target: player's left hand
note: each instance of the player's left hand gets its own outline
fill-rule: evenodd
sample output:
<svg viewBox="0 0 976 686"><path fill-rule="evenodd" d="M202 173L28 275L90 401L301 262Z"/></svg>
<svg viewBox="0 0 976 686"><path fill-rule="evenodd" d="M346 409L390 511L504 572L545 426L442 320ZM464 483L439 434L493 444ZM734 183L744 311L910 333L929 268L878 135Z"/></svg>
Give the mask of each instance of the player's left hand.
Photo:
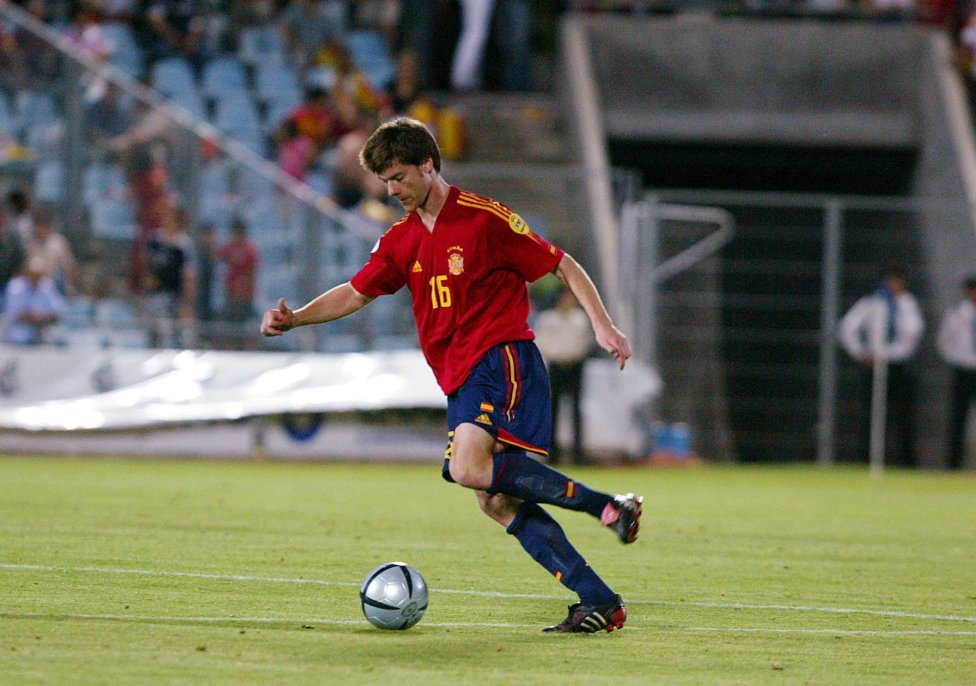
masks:
<svg viewBox="0 0 976 686"><path fill-rule="evenodd" d="M626 362L632 355L632 350L628 339L621 331L611 324L608 330L597 332L596 339L600 347L612 355L616 361L620 370L624 368Z"/></svg>
<svg viewBox="0 0 976 686"><path fill-rule="evenodd" d="M283 298L279 299L277 309L270 309L265 312L262 322L261 331L264 336L276 336L280 335L294 327L296 323L294 312L286 306Z"/></svg>

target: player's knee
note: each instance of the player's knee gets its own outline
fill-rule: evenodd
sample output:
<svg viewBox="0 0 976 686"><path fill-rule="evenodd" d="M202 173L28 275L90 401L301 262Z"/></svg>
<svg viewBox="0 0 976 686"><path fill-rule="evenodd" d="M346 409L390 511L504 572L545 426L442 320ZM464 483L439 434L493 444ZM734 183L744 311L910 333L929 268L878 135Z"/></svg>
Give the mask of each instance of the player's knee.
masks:
<svg viewBox="0 0 976 686"><path fill-rule="evenodd" d="M453 480L458 484L464 487L483 490L490 486L490 472L488 475L488 483L485 482L485 477L484 470L480 469L478 465L455 458L451 460L449 467L449 472Z"/></svg>
<svg viewBox="0 0 976 686"><path fill-rule="evenodd" d="M508 526L513 520L518 507L521 502L508 496L501 494L497 494L491 495L482 491L478 492L478 502L481 509L486 515L503 526Z"/></svg>

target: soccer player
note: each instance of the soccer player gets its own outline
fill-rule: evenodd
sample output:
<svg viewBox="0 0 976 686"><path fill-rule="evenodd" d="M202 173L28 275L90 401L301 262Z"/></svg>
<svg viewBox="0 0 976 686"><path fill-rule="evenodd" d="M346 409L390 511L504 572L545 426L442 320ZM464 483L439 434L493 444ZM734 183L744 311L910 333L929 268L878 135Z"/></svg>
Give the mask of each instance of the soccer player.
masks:
<svg viewBox="0 0 976 686"><path fill-rule="evenodd" d="M604 582L573 547L558 523L539 504L546 504L589 513L611 528L625 545L637 538L643 498L597 492L529 456L547 454L552 434L548 376L527 321L529 305L526 283L552 271L572 292L588 316L598 344L615 358L621 370L632 353L628 339L615 327L586 271L569 255L535 234L516 213L496 202L452 186L440 176L441 160L438 144L424 125L410 118L396 118L375 129L359 154L362 165L377 176L408 213L378 239L365 266L348 282L336 286L294 311L281 300L264 314L261 331L266 336L277 336L297 326L328 322L356 312L377 297L408 287L423 352L448 400L448 444L442 470L443 478L475 491L483 513L506 528L538 563L579 596L565 620L545 631L590 633L623 627L628 614L621 598Z"/></svg>

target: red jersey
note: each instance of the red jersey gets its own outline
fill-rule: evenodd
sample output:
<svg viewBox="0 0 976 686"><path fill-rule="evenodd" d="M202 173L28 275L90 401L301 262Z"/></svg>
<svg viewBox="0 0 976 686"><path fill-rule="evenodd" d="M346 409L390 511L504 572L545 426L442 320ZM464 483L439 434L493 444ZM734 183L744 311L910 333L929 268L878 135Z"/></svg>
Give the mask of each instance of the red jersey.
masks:
<svg viewBox="0 0 976 686"><path fill-rule="evenodd" d="M258 249L251 240L237 241L232 240L221 248L218 252L219 258L226 264L225 287L226 296L229 300L236 301L251 302L254 296L256 275L260 261Z"/></svg>
<svg viewBox="0 0 976 686"><path fill-rule="evenodd" d="M406 284L411 293L421 348L443 391L449 395L463 384L473 366L490 347L503 342L534 339L534 333L528 325L529 303L526 281L532 281L555 269L565 253L535 234L519 216L500 203L453 187L430 232L415 211L394 224L377 242L366 265L350 280L356 291L371 297L394 293Z"/></svg>

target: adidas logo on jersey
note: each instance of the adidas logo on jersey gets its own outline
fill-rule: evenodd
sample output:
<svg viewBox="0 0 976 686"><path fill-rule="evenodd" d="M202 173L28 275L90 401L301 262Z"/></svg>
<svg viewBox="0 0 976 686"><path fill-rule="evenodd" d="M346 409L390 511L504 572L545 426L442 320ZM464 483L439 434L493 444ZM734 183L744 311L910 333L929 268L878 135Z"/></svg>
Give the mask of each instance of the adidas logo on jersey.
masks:
<svg viewBox="0 0 976 686"><path fill-rule="evenodd" d="M422 272L422 267L419 261L415 261L414 266L413 264L412 271L413 273L417 273Z"/></svg>
<svg viewBox="0 0 976 686"><path fill-rule="evenodd" d="M487 414L482 414L475 419L476 422L490 426L493 424Z"/></svg>

